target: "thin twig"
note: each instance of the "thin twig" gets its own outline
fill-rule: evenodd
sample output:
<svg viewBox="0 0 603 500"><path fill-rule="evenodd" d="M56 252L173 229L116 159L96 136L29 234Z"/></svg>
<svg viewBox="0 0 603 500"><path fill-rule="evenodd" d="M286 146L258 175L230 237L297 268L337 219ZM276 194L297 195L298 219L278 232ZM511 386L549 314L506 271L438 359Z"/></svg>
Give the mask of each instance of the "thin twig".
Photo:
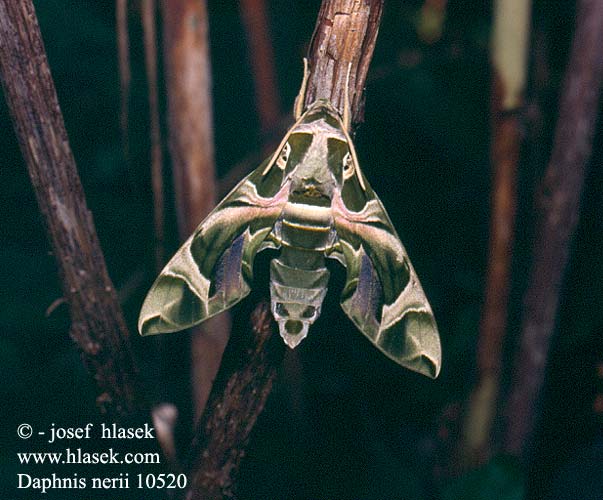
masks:
<svg viewBox="0 0 603 500"><path fill-rule="evenodd" d="M141 11L144 36L145 59L148 89L149 114L151 137L151 173L154 209L155 249L156 266L159 270L164 264L165 253L164 244L164 202L162 141L159 114L158 83L157 56L156 15L156 5L155 0L142 0Z"/></svg>
<svg viewBox="0 0 603 500"><path fill-rule="evenodd" d="M167 403L162 403L153 408L151 412L153 424L157 440L163 452L167 464L171 470L179 472L180 470L175 439L176 431L175 433L178 416L178 410L173 404Z"/></svg>
<svg viewBox="0 0 603 500"><path fill-rule="evenodd" d="M521 139L521 123L527 72L527 60L529 40L531 5L531 0L498 0L495 5L494 26L492 40L492 56L493 76L491 112L492 133L491 158L493 173L490 231L489 258L484 302L479 333L477 353L477 383L471 394L460 445L458 461L461 468L477 466L486 462L492 451L492 432L498 399L502 366L503 347L506 331L511 275L511 266L517 197L516 185Z"/></svg>
<svg viewBox="0 0 603 500"><path fill-rule="evenodd" d="M216 201L215 186L214 146L211 93L211 74L209 57L207 9L205 1L189 0L161 0L163 16L166 88L168 97L169 131L169 147L173 172L179 231L182 240L186 239L213 207Z"/></svg>
<svg viewBox="0 0 603 500"><path fill-rule="evenodd" d="M120 119L120 123L122 138L122 143L126 160L129 158L129 112L130 90L131 78L130 59L129 55L130 47L128 27L128 0L116 0L116 23L119 73L120 77L121 102Z"/></svg>
<svg viewBox="0 0 603 500"><path fill-rule="evenodd" d="M274 56L270 38L268 19L265 0L241 0L239 5L242 19L247 36L249 47L248 53L253 73L256 102L261 130L265 134L277 124L280 116L280 101L277 83Z"/></svg>
<svg viewBox="0 0 603 500"><path fill-rule="evenodd" d="M505 409L504 451L525 459L531 444L533 428L537 419L539 395L543 382L550 341L555 325L563 280L579 215L580 199L587 166L591 153L603 76L603 3L598 0L581 0L578 4L576 30L561 95L560 108L551 158L536 199L539 214L529 283L525 294L520 343L508 403Z"/></svg>
<svg viewBox="0 0 603 500"><path fill-rule="evenodd" d="M69 143L34 9L31 0L0 0L0 72L7 101L22 153L24 157L57 263L65 297L70 306L71 336L81 350L82 359L98 387L97 403L101 409L115 416L126 416L137 409L136 372L130 348L129 336L115 290L108 274L91 215L88 209L72 152Z"/></svg>

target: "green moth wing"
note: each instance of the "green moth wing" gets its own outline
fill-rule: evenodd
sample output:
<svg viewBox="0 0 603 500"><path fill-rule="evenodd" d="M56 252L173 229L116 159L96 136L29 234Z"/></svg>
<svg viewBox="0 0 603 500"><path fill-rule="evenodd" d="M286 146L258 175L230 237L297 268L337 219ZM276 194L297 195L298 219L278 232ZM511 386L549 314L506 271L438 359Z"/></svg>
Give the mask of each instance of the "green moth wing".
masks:
<svg viewBox="0 0 603 500"><path fill-rule="evenodd" d="M254 258L259 251L272 245L267 239L287 200L288 184L281 179L273 179L283 171L274 164L276 157L265 162L237 185L200 225L164 268L149 291L141 309L138 325L139 332L143 335L173 332L191 327L227 309L249 294Z"/></svg>
<svg viewBox="0 0 603 500"><path fill-rule="evenodd" d="M338 237L340 255L336 257L347 267L347 278L342 295L341 306L351 320L380 351L400 365L433 378L439 374L441 362L441 349L438 331L433 313L409 258L380 200L370 187L357 166L356 171L347 181L349 185L342 190L342 194L335 197L333 205L334 223Z"/></svg>

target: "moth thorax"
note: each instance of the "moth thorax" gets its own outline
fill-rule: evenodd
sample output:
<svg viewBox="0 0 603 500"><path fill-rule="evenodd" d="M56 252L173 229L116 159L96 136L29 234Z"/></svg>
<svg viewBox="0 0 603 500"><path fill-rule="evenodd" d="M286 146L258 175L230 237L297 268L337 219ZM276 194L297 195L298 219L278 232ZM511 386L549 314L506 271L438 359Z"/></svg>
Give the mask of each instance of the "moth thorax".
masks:
<svg viewBox="0 0 603 500"><path fill-rule="evenodd" d="M272 260L270 268L271 279L270 283L271 303L271 310L279 326L280 335L289 347L294 348L307 336L309 327L319 316L322 303L326 294L329 276L329 272L324 266L324 258L322 258L322 266L311 269L303 269L284 264L280 257Z"/></svg>
<svg viewBox="0 0 603 500"><path fill-rule="evenodd" d="M283 212L281 226L280 225L282 243L287 246L294 248L311 250L316 251L323 251L332 245L333 235L331 210L330 206L323 206L291 201L287 203Z"/></svg>

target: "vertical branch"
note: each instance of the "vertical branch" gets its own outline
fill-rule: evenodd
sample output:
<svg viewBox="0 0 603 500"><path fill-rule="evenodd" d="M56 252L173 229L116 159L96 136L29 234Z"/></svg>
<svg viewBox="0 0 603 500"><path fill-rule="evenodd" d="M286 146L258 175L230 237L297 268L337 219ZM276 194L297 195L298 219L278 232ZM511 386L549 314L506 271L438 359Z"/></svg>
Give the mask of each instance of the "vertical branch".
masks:
<svg viewBox="0 0 603 500"><path fill-rule="evenodd" d="M182 240L188 237L214 206L216 186L215 177L210 63L209 59L208 20L205 0L162 0L166 84L168 97L169 129L169 148L171 157L179 232ZM196 328L191 340L192 382L195 416L199 417L204 407L227 340L230 327L228 315L221 315L207 321L200 327Z"/></svg>
<svg viewBox="0 0 603 500"><path fill-rule="evenodd" d="M159 114L157 57L156 18L156 5L155 0L142 0L141 11L144 36L145 59L148 87L149 113L151 136L151 173L154 208L155 250L156 265L159 270L164 263L164 197L162 164L163 166L162 144Z"/></svg>
<svg viewBox="0 0 603 500"><path fill-rule="evenodd" d="M91 214L88 209L68 139L46 56L36 16L31 0L0 0L0 75L13 123L57 262L64 293L70 307L71 335L80 349L84 363L95 380L98 390L97 402L101 408L118 417L133 412L137 405L134 379L136 372L130 349L128 333L114 287L108 275Z"/></svg>
<svg viewBox="0 0 603 500"><path fill-rule="evenodd" d="M559 114L551 157L536 199L539 215L533 252L533 262L528 287L525 293L520 342L509 399L505 411L504 447L507 452L525 458L537 415L538 400L543 381L550 340L554 329L562 283L579 215L580 198L587 164L590 157L603 75L603 3L597 0L581 0L578 4L576 29L562 90Z"/></svg>
<svg viewBox="0 0 603 500"><path fill-rule="evenodd" d="M383 8L383 0L324 0L321 5L309 52L310 68L311 72L306 93L305 105L308 105L321 98L329 99L340 113L343 113L345 91L349 92L349 97L352 110L352 123L362 122L364 108L362 97L368 69L374 50ZM349 71L350 75L349 80L349 89L346 89L346 79Z"/></svg>
<svg viewBox="0 0 603 500"><path fill-rule="evenodd" d="M128 18L128 0L116 0L116 17L118 58L120 81L121 99L120 122L123 146L126 158L129 158L129 138L128 115L130 95L130 87L131 77L129 51L130 50L127 16Z"/></svg>
<svg viewBox="0 0 603 500"><path fill-rule="evenodd" d="M490 457L492 430L498 398L502 365L502 349L506 332L516 205L516 181L521 140L521 119L526 80L531 8L531 0L498 0L495 5L492 51L493 76L491 114L492 132L491 159L493 171L492 204L490 228L489 261L477 352L477 382L470 399L459 450L461 464L475 466L483 463Z"/></svg>
<svg viewBox="0 0 603 500"><path fill-rule="evenodd" d="M241 0L240 5L241 16L247 36L249 47L248 51L254 79L255 94L261 130L265 134L277 125L280 115L280 107L273 51L270 39L268 19L265 0Z"/></svg>
<svg viewBox="0 0 603 500"><path fill-rule="evenodd" d="M258 417L263 410L284 354L284 345L274 333L274 323L268 304L263 302L258 305L251 317L251 327L242 331L229 342L224 353L224 360L214 384L207 408L198 426L196 435L191 448L191 458L190 489L186 498L190 500L231 498L234 494L236 474L250 434Z"/></svg>
<svg viewBox="0 0 603 500"><path fill-rule="evenodd" d="M162 8L164 32L165 69L168 100L169 126L169 143L175 188L179 232L182 239L186 239L215 205L215 178L212 104L210 95L211 83L208 38L208 21L205 1L183 0L162 0Z"/></svg>
<svg viewBox="0 0 603 500"><path fill-rule="evenodd" d="M187 500L229 498L234 495L239 464L255 421L263 409L284 351L283 343L273 332L273 321L267 304L260 304L252 317L252 333L246 332L232 337L226 349L221 367L211 393L206 410L199 424L193 450L193 459L189 475L191 488L186 496ZM351 61L356 84L356 88L352 105L352 116L359 116L358 110L365 78L373 51L382 9L382 1L353 2L324 0L316 24L314 48L310 54L310 81L314 82L312 89L313 96L339 96L337 103L342 111L346 75ZM322 78L325 65L329 67L332 75L344 75L343 78ZM323 44L333 49L328 54L319 49L317 39ZM312 102L313 98L307 96L306 102ZM333 24L333 17L340 19ZM350 35L352 29L357 31Z"/></svg>

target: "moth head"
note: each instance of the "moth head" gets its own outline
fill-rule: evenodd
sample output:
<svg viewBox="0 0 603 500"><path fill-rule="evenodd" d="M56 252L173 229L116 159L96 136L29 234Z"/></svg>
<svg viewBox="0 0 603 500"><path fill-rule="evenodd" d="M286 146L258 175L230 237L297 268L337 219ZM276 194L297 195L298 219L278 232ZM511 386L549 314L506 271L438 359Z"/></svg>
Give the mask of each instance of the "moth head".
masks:
<svg viewBox="0 0 603 500"><path fill-rule="evenodd" d="M310 134L294 133L291 130L284 138L279 146L271 157L267 160L264 168L254 181L256 189L259 195L267 198L275 195L279 190L287 178L304 157L312 141L312 137Z"/></svg>

